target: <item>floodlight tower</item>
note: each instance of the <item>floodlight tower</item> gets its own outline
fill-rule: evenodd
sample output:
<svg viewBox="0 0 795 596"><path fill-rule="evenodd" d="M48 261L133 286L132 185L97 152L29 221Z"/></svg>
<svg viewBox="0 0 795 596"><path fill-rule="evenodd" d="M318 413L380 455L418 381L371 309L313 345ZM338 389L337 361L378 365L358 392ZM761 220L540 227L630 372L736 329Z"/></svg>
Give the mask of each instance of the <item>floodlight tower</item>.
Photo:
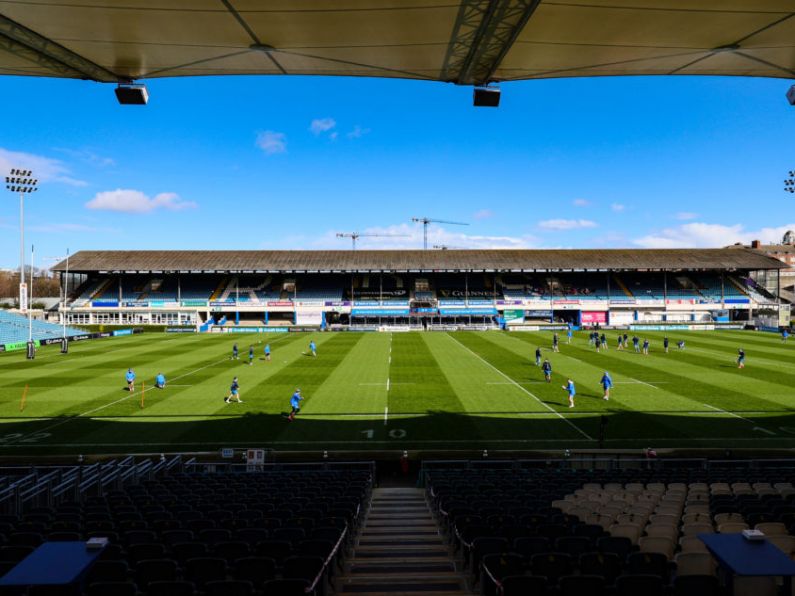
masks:
<svg viewBox="0 0 795 596"><path fill-rule="evenodd" d="M784 182L784 191L791 193L795 193L795 170L788 171L788 178Z"/></svg>
<svg viewBox="0 0 795 596"><path fill-rule="evenodd" d="M342 238L351 238L352 242L352 250L356 250L356 242L358 238L363 237L387 237L391 238L402 237L406 237L406 235L386 234L364 234L356 232L350 233L337 233L335 237Z"/></svg>
<svg viewBox="0 0 795 596"><path fill-rule="evenodd" d="M9 175L5 177L6 185L6 189L13 193L18 193L20 200L20 270L19 301L20 311L25 312L27 309L27 287L25 283L25 279L24 266L25 262L24 233L24 198L26 194L31 194L37 191L38 180L33 178L33 174L31 170L24 170L15 168L10 170Z"/></svg>
<svg viewBox="0 0 795 596"><path fill-rule="evenodd" d="M468 226L468 223L457 222L430 218L424 217L412 217L411 221L417 223L423 223L423 249L426 250L428 249L428 243L427 239L428 225L430 223L439 223L451 225L455 225Z"/></svg>

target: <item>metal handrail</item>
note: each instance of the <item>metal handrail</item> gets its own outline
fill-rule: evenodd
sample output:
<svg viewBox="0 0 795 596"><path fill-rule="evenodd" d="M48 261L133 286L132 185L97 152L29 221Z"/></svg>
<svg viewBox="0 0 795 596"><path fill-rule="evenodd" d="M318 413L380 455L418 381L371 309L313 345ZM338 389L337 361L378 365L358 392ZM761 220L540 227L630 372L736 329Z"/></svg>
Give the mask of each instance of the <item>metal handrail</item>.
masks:
<svg viewBox="0 0 795 596"><path fill-rule="evenodd" d="M338 551L342 542L346 535L348 530L347 523L337 542L328 557L325 559L321 568L310 585L304 589L304 592L308 594L314 592L318 584L322 579L330 563Z"/></svg>

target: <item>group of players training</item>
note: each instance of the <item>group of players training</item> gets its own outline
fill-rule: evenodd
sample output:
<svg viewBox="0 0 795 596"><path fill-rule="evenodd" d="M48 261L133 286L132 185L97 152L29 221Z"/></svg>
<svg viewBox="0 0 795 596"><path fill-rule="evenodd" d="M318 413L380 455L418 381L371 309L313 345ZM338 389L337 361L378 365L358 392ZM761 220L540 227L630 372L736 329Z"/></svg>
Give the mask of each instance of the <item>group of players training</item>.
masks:
<svg viewBox="0 0 795 596"><path fill-rule="evenodd" d="M537 347L535 351L535 365L541 368L547 383L551 383L552 366L548 358L542 359L541 347ZM595 347L596 352L608 349L607 339L604 333L593 329L589 334L589 345ZM609 400L611 389L614 383L608 371L604 372L599 382L603 389L603 397L605 401ZM649 354L650 343L648 339L643 338L642 345L640 338L634 335L631 339L635 353ZM573 380L569 378L562 388L568 395L569 408L575 408L576 387ZM622 351L627 348L629 339L628 334L624 333L617 336L617 350ZM738 348L737 365L739 369L745 368L745 353L743 348ZM559 352L559 334L555 331L552 338L552 352ZM670 340L666 335L663 339L664 353L669 353ZM566 332L567 345L571 343L573 331L570 326ZM685 350L685 340L677 340L677 346L679 350ZM782 341L786 342L789 334L785 329L782 333Z"/></svg>
<svg viewBox="0 0 795 596"><path fill-rule="evenodd" d="M286 416L288 421L293 421L300 410L301 401L305 399L301 393L301 389L297 388L290 399L291 412ZM224 402L228 404L233 402L240 403L244 403L240 397L240 386L237 375L232 380L229 394L224 397ZM125 376L128 392L134 392L136 375L133 369L129 368ZM166 378L162 372L155 377L155 388L161 389L165 389L166 385ZM308 354L313 357L317 357L317 347L314 340L310 340ZM255 353L254 346L250 345L248 353L248 365L253 365L255 358ZM271 348L269 343L266 343L263 350L265 361L271 361ZM232 348L232 353L231 360L239 360L239 349L236 342ZM307 355L307 352L302 353Z"/></svg>

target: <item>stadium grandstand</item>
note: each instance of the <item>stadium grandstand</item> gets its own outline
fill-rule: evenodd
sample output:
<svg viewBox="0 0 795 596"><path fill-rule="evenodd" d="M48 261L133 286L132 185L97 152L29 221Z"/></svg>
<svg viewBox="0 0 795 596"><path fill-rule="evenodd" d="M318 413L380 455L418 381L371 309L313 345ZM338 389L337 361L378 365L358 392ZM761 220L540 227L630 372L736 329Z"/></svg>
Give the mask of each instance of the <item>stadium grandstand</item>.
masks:
<svg viewBox="0 0 795 596"><path fill-rule="evenodd" d="M19 596L473 596L791 596L795 565L794 367L789 339L792 276L781 272L795 264L791 236L785 244L678 250L80 251L53 268L68 289L51 325L0 311L0 459L0 594ZM122 3L93 0L0 0L0 75L67 78L113 84L121 104L146 104L148 78L219 75L308 75L400 78L475 86L474 105L498 105L500 82L547 78L677 74L785 78L795 77L793 0L301 0L132 0ZM238 332L281 332L282 336L240 348ZM44 353L19 354L30 330ZM79 338L96 338L57 353L60 337ZM8 93L7 119L18 119L12 102L29 95ZM60 174L69 173L55 160L37 161ZM67 106L83 97L51 95ZM129 140L109 125L106 136ZM207 225L229 225L214 214ZM640 97L651 109L658 97Z"/></svg>
<svg viewBox="0 0 795 596"><path fill-rule="evenodd" d="M68 287L74 287L61 314L69 324L196 326L202 330L264 330L279 326L330 327L395 326L424 328L438 326L517 326L559 322L577 325L624 325L636 322L701 323L726 323L751 320L754 310L778 308L778 297L754 281L760 272L776 274L785 264L751 249L649 250L248 251L82 251L70 258ZM66 262L53 269L65 276Z"/></svg>

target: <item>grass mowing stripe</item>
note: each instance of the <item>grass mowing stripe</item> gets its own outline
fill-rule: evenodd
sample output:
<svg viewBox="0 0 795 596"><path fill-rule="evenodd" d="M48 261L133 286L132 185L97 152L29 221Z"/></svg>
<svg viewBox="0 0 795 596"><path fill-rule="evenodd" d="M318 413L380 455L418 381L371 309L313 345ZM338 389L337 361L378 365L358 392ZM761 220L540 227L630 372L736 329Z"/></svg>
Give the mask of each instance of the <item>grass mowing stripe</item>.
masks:
<svg viewBox="0 0 795 596"><path fill-rule="evenodd" d="M653 431L656 426L658 436L670 435L687 439L711 433L709 425L705 427L696 420L683 421L681 416L674 415L677 410L690 410L702 408L716 390L713 386L666 372L666 378L673 382L658 390L644 389L645 397L636 391L632 398L621 398L628 393L622 389L614 393L610 402L601 401L602 407L615 419L611 424L611 431L630 435L639 424L644 428L644 432ZM644 378L649 378L649 371L654 369L656 377L662 374L652 367L630 359L639 357L633 353L625 355L614 350L597 353L584 342L588 340L576 339L571 345L561 346L562 352L553 354L559 361L561 357L569 359L567 366L576 371L571 376L576 380L578 363L586 363L595 367L599 370L609 369L617 379L621 375ZM675 398L682 406L675 407L669 416L649 416L646 412L656 408L645 405L651 399L655 405L671 397ZM523 333L513 335L512 338L534 346L532 334ZM682 392L681 387L691 388L697 384L701 393L697 399ZM734 432L744 432L742 427L734 425ZM619 408L625 413L617 416ZM543 336L536 338L544 341ZM599 402L594 402L595 409Z"/></svg>
<svg viewBox="0 0 795 596"><path fill-rule="evenodd" d="M591 436L579 427L559 413L554 410L551 406L529 391L517 382L513 377L501 369L504 367L508 367L509 363L501 360L499 362L501 366L499 367L479 353L472 349L472 345L467 345L467 342L448 334L452 339L470 351L474 355L484 362L488 364L498 373L503 377L514 383L514 385L529 395L539 403L542 404L549 410L556 413L559 417L586 439L593 440ZM462 336L467 338L467 335Z"/></svg>
<svg viewBox="0 0 795 596"><path fill-rule="evenodd" d="M600 362L604 365L604 359L609 358L614 365L613 370L628 372L634 377L648 378L653 375L662 376L670 383L659 389L663 392L678 395L700 406L716 400L717 404L725 406L723 410L750 409L775 412L786 411L781 405L773 401L734 390L707 382L725 378L726 372L715 367L707 365L704 359L697 358L697 363L692 362L689 356L686 361L674 361L679 367L678 372L672 372L671 353L667 355L662 352L652 352L647 356L613 350L604 351L598 354L583 341L576 341L569 349L576 351L576 358L586 362ZM705 376L703 368L710 368L711 374ZM678 374L690 370L694 376Z"/></svg>

